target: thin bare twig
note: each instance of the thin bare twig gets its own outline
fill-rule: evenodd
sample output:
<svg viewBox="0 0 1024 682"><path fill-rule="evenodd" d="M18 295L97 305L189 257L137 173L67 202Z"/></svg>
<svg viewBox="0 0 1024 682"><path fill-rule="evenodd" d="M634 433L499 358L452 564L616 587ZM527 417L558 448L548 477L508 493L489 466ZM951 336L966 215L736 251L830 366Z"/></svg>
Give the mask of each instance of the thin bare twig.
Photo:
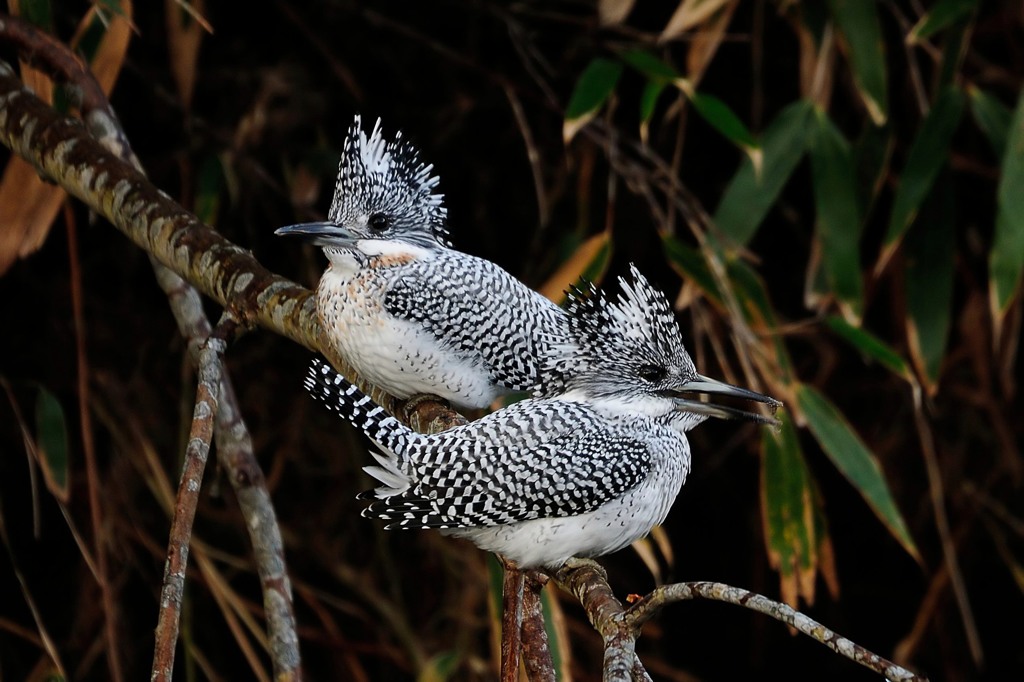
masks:
<svg viewBox="0 0 1024 682"><path fill-rule="evenodd" d="M936 529L940 537L944 561L948 569L953 590L960 612L972 657L977 665L981 668L984 658L980 635L974 617L963 576L957 556L956 545L953 539L945 506L946 500L938 458L930 426L924 412L923 396L921 387L915 383L912 387L913 391L915 424L921 446L928 482L929 493L935 518Z"/></svg>
<svg viewBox="0 0 1024 682"><path fill-rule="evenodd" d="M93 436L90 405L89 377L85 335L85 321L81 288L81 276L78 259L78 245L76 223L66 211L71 282L71 294L75 328L78 403L82 445L85 463L90 515L93 531L93 546L97 567L97 574L104 611L105 632L107 649L106 654L112 680L119 682L123 677L118 651L117 622L118 608L111 589L104 535L101 483L95 453L95 442Z"/></svg>
<svg viewBox="0 0 1024 682"><path fill-rule="evenodd" d="M534 139L525 111L517 94L513 88L507 84L503 84L503 89L518 126L526 149L528 161L531 169L538 210L538 221L541 229L546 228L550 222L551 208L545 189L542 159Z"/></svg>
<svg viewBox="0 0 1024 682"><path fill-rule="evenodd" d="M222 377L220 408L217 414L215 434L218 460L234 490L252 544L254 561L261 584L274 677L278 680L301 680L302 674L292 593L284 561L283 539L263 473L254 455L251 437L241 414L230 377L225 373ZM187 341L195 362L199 346L211 333L198 292L174 272L154 261L154 267L158 283L167 296L180 331Z"/></svg>
<svg viewBox="0 0 1024 682"><path fill-rule="evenodd" d="M226 345L224 339L209 337L199 352L197 391L191 428L171 526L156 634L154 659L151 680L164 682L172 679L174 662L191 535L203 476L211 445L223 372L223 355Z"/></svg>

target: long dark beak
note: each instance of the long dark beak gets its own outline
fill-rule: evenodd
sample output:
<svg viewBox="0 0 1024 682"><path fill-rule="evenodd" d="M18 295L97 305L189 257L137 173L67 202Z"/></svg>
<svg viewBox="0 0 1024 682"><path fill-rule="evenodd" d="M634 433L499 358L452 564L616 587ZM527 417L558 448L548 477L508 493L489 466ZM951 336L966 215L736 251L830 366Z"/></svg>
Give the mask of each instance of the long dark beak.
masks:
<svg viewBox="0 0 1024 682"><path fill-rule="evenodd" d="M331 222L311 222L286 226L275 230L275 235L288 236L297 236L316 245L323 246L351 246L359 237L349 230L342 226Z"/></svg>
<svg viewBox="0 0 1024 682"><path fill-rule="evenodd" d="M758 413L744 411L737 408L685 398L680 394L699 393L725 396L750 400L767 404L773 413L783 404L774 398L700 375L698 375L671 393L676 409L715 418L744 420L778 426L778 420Z"/></svg>

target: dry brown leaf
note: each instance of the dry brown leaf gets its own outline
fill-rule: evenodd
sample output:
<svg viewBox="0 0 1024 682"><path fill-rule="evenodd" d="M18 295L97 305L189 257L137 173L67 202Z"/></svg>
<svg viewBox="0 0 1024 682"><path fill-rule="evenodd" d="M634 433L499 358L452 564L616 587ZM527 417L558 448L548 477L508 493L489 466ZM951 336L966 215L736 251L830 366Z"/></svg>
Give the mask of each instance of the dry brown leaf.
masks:
<svg viewBox="0 0 1024 682"><path fill-rule="evenodd" d="M4 273L16 259L26 257L40 248L45 241L65 197L65 192L58 187L43 182L33 167L18 157L12 157L0 180L0 223L4 228L0 233L0 274ZM131 31L131 0L122 0L123 15L107 17L107 28L91 64L91 69L104 92L109 94L124 62ZM48 76L22 63L22 81L45 101L52 102L52 85ZM94 4L81 21L71 44L75 46L99 10ZM17 2L10 2L11 11L17 13Z"/></svg>
<svg viewBox="0 0 1024 682"><path fill-rule="evenodd" d="M57 186L46 184L41 181L35 168L19 157L12 156L6 167L0 180L0 256L0 274L4 273L16 259L25 257L38 250L44 241L65 197L64 191Z"/></svg>
<svg viewBox="0 0 1024 682"><path fill-rule="evenodd" d="M55 219L64 196L64 191L55 186L42 183L35 169L19 157L12 156L0 180L0 226L4 226L0 234L0 274L6 272L16 259L23 258L39 249L44 241ZM39 98L48 103L52 102L52 82L46 75L24 62L20 62L22 80ZM7 5L12 14L19 14L19 3L15 0L10 0Z"/></svg>
<svg viewBox="0 0 1024 682"><path fill-rule="evenodd" d="M687 55L687 77L694 85L698 84L721 44L734 13L739 4L739 0L732 0L713 16L697 33L690 45Z"/></svg>
<svg viewBox="0 0 1024 682"><path fill-rule="evenodd" d="M196 0L191 3L191 11L185 8L180 0L165 0L165 12L168 31L168 48L170 53L171 71L177 87L179 96L186 111L190 108L196 77L198 56L202 37L208 29L208 24L204 25L200 17L205 8L203 0Z"/></svg>
<svg viewBox="0 0 1024 682"><path fill-rule="evenodd" d="M631 547L637 554L651 574L655 583L660 585L662 582L662 576L656 553L653 544L649 538L642 538L632 543Z"/></svg>
<svg viewBox="0 0 1024 682"><path fill-rule="evenodd" d="M564 292L572 285L577 283L582 275L610 242L610 233L607 229L584 241L577 249L539 289L540 294L559 304L564 298Z"/></svg>
<svg viewBox="0 0 1024 682"><path fill-rule="evenodd" d="M677 38L692 28L704 22L732 0L682 0L670 19L659 37L659 41L667 41Z"/></svg>
<svg viewBox="0 0 1024 682"><path fill-rule="evenodd" d="M122 14L104 14L103 20L106 25L104 34L90 63L90 69L104 92L109 95L120 71L123 66L132 29L132 0L120 0ZM107 10L100 10L98 5L92 5L79 24L69 44L74 49L92 23L98 12Z"/></svg>
<svg viewBox="0 0 1024 682"><path fill-rule="evenodd" d="M603 26L615 25L623 22L631 11L635 3L635 0L599 0L597 9L600 22Z"/></svg>
<svg viewBox="0 0 1024 682"><path fill-rule="evenodd" d="M675 562L674 553L669 536L662 526L656 526L650 531L650 536L657 546L669 567L674 566Z"/></svg>

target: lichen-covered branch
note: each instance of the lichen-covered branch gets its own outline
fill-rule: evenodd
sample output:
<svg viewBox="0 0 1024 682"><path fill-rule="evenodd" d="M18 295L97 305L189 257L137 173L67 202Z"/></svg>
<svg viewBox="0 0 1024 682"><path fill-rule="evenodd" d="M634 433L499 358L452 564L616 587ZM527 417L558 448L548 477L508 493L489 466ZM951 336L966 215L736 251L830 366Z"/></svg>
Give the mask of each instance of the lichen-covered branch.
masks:
<svg viewBox="0 0 1024 682"><path fill-rule="evenodd" d="M246 325L257 324L326 355L336 369L372 396L374 400L419 431L435 432L465 421L462 417L437 401L425 400L403 403L361 379L328 344L321 344L313 297L307 289L267 271L245 250L226 240L153 186L139 168L113 111L80 63L52 45L52 39L15 18L2 17L0 31L18 47L35 46L34 60L43 62L50 73L73 84L88 125L59 115L25 88L10 66L0 60L0 141L34 165L43 177L56 183L105 218L149 254L162 289L168 294L177 323L188 341L194 359L211 331L195 288L212 297ZM272 504L229 378L224 375L216 424L217 456L227 471L249 531L261 583L276 679L301 679L301 669L290 585L285 567L283 544Z"/></svg>
<svg viewBox="0 0 1024 682"><path fill-rule="evenodd" d="M627 608L615 597L600 566L589 560L572 560L551 575L560 585L579 599L595 628L603 637L605 644L604 680L635 680L646 674L636 660L635 643L645 622L655 615L668 603L699 598L725 602L749 608L772 617L811 637L838 653L894 681L921 682L927 679L877 655L832 631L788 606L749 591L714 582L678 583L657 588L635 604Z"/></svg>
<svg viewBox="0 0 1024 682"><path fill-rule="evenodd" d="M0 142L32 164L43 177L54 182L105 218L152 257L230 311L245 325L260 325L310 349L324 353L339 372L356 383L387 409L394 410L394 398L366 382L326 343L322 343L311 291L265 269L249 252L221 236L152 185L140 171L111 152L91 136L79 120L61 116L24 87L9 65L0 61Z"/></svg>
<svg viewBox="0 0 1024 682"><path fill-rule="evenodd" d="M218 391L220 400L214 424L221 460L236 491L253 547L256 568L261 580L274 675L276 680L299 680L302 676L292 595L286 575L282 537L267 490L253 492L263 484L263 477L253 452L248 430L240 414L230 377L222 371ZM0 38L16 46L22 56L47 73L71 93L77 101L88 130L100 144L141 172L142 168L105 93L91 73L67 46L20 18L0 16ZM166 295L180 331L186 340L194 363L200 366L200 351L211 337L211 329L197 290L150 255L157 281ZM171 635L168 621L177 622L177 615L162 609L157 630L156 659L174 659L174 637L160 644L160 634ZM187 551L188 533L176 532L172 523L172 539L177 535ZM170 676L170 666L156 665L155 670L165 670ZM180 603L180 591L171 603Z"/></svg>
<svg viewBox="0 0 1024 682"><path fill-rule="evenodd" d="M730 603L760 612L788 625L821 643L838 653L876 672L893 681L921 682L926 679L871 652L848 639L839 635L789 606L752 592L720 583L702 581L668 585L657 588L627 610L623 615L622 620L625 626L636 631L665 605L669 603L700 598Z"/></svg>
<svg viewBox="0 0 1024 682"><path fill-rule="evenodd" d="M0 141L35 166L42 176L56 183L109 221L141 248L247 323L258 323L311 349L319 349L318 330L310 291L266 270L249 252L222 237L157 189L140 172L108 151L87 132L80 121L59 115L25 88L7 64L0 65Z"/></svg>

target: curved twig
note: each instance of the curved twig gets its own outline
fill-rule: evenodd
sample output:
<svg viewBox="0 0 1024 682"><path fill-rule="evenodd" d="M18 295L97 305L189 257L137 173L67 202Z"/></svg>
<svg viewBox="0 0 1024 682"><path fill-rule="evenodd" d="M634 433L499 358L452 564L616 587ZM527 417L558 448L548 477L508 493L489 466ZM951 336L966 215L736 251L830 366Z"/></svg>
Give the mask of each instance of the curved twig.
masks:
<svg viewBox="0 0 1024 682"><path fill-rule="evenodd" d="M603 637L605 644L605 680L627 680L637 677L642 669L635 661L635 642L643 625L669 603L700 598L725 602L751 609L772 617L811 637L838 653L894 681L923 682L927 679L877 655L832 631L791 607L746 590L714 582L680 583L659 587L631 606L627 608L614 596L603 569L591 560L570 560L552 576L562 587L579 598L595 628Z"/></svg>

